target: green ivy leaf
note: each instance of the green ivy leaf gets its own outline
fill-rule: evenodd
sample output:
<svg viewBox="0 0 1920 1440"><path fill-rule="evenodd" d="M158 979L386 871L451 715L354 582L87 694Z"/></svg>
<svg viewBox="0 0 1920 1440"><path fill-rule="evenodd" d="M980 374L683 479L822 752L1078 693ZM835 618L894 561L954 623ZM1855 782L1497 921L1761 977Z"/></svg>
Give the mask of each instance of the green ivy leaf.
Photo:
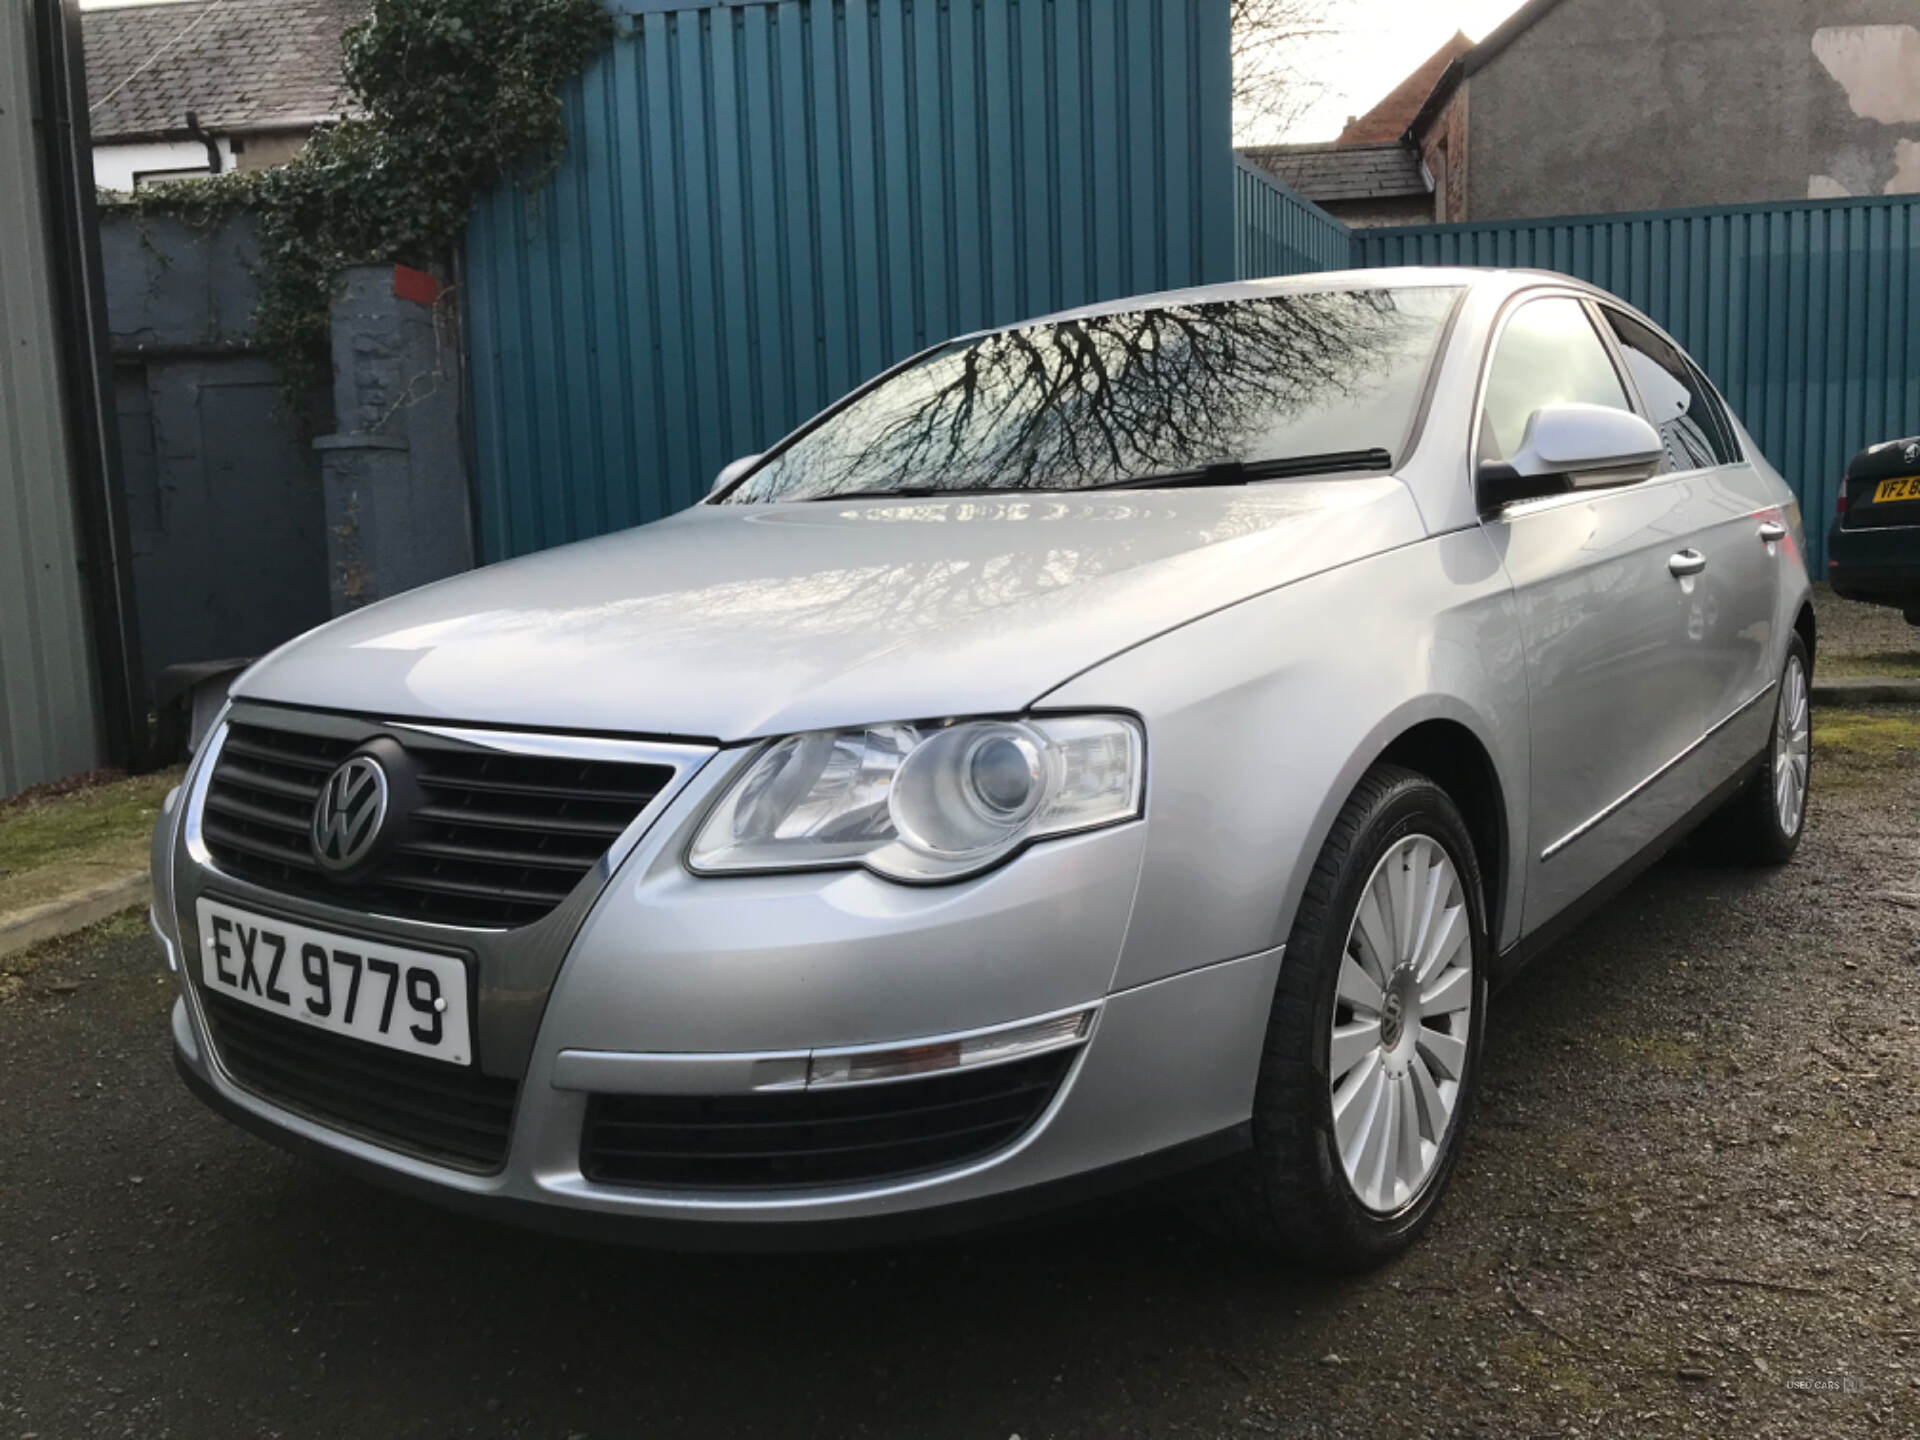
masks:
<svg viewBox="0 0 1920 1440"><path fill-rule="evenodd" d="M168 184L138 192L122 207L208 225L240 211L258 216L262 270L254 337L281 368L283 396L294 415L305 415L309 395L330 378L328 310L342 270L354 264L403 262L430 266L453 250L480 196L509 178L534 186L553 171L567 139L560 88L610 41L615 29L600 0L374 0L371 11L343 37L343 75L356 117L319 131L285 167Z"/></svg>

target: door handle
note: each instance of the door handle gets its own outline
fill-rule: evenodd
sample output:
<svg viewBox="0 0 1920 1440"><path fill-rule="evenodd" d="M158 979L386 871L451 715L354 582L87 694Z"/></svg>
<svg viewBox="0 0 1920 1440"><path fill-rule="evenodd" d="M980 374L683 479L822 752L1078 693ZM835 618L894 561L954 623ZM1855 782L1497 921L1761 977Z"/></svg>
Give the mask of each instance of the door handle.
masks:
<svg viewBox="0 0 1920 1440"><path fill-rule="evenodd" d="M1707 557L1699 552L1690 548L1677 553L1670 557L1668 565L1671 574L1677 578L1695 577L1707 568Z"/></svg>
<svg viewBox="0 0 1920 1440"><path fill-rule="evenodd" d="M1761 524L1758 533L1763 543L1772 544L1784 540L1789 533L1787 525L1777 522L1769 521Z"/></svg>

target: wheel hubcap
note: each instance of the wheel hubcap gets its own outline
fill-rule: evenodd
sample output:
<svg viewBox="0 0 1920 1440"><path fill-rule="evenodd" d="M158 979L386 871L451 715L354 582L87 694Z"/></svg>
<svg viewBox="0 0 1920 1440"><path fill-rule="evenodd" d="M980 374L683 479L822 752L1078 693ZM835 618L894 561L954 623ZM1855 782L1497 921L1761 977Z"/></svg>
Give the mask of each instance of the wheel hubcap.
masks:
<svg viewBox="0 0 1920 1440"><path fill-rule="evenodd" d="M1391 1214L1423 1192L1441 1156L1464 1077L1473 994L1471 926L1460 876L1444 849L1430 837L1415 834L1396 843L1380 860L1366 886L1349 930L1336 997L1329 1055L1329 1085L1336 1142L1352 1192L1371 1211Z"/></svg>
<svg viewBox="0 0 1920 1440"><path fill-rule="evenodd" d="M1810 724L1808 687L1804 667L1797 656L1789 659L1780 690L1774 736L1773 777L1776 814L1784 834L1790 837L1798 832L1805 809L1810 765Z"/></svg>

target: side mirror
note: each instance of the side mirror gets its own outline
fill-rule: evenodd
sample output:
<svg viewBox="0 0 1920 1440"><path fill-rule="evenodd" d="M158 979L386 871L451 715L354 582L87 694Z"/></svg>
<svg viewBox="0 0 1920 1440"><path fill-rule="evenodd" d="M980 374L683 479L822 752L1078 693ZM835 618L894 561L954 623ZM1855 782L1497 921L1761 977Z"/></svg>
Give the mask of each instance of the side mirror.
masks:
<svg viewBox="0 0 1920 1440"><path fill-rule="evenodd" d="M763 457L764 451L741 457L723 467L718 473L709 491L709 497L722 491L755 467Z"/></svg>
<svg viewBox="0 0 1920 1440"><path fill-rule="evenodd" d="M1640 416L1611 407L1572 403L1543 406L1530 417L1519 450L1506 462L1483 462L1475 479L1481 512L1488 513L1521 501L1562 494L1579 488L1640 482L1656 474L1665 452L1659 434Z"/></svg>

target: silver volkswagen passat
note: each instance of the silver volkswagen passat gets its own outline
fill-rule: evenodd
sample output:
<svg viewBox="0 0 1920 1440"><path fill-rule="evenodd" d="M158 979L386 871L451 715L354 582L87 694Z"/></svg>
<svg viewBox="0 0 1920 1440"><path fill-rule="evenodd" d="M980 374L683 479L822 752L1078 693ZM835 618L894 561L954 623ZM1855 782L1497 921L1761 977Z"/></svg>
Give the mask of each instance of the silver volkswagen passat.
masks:
<svg viewBox="0 0 1920 1440"><path fill-rule="evenodd" d="M1228 285L1105 304L936 346L876 380L765 453L728 467L705 502L659 523L495 566L344 616L248 670L155 832L153 922L180 987L171 1030L187 1085L237 1123L380 1180L486 1213L678 1244L834 1242L976 1223L1205 1163L1210 1213L1239 1233L1325 1266L1364 1266L1399 1252L1430 1218L1459 1155L1478 1077L1489 989L1700 820L1755 862L1786 861L1806 819L1813 627L1798 505L1696 365L1647 318L1599 290L1545 272L1372 271Z"/></svg>

